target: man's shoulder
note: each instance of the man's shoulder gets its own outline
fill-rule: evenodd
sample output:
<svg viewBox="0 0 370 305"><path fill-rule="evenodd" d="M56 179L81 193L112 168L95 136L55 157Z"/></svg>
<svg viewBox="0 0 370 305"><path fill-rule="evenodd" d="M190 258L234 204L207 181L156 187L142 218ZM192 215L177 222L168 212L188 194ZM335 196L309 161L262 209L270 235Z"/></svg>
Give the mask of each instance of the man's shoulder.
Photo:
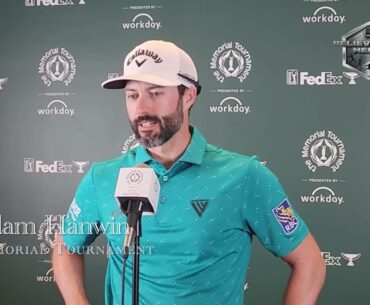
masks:
<svg viewBox="0 0 370 305"><path fill-rule="evenodd" d="M206 156L210 158L218 160L223 161L227 160L231 162L240 162L246 164L248 164L257 160L258 162L259 158L255 155L246 155L236 152L225 149L212 144L207 144L206 152Z"/></svg>

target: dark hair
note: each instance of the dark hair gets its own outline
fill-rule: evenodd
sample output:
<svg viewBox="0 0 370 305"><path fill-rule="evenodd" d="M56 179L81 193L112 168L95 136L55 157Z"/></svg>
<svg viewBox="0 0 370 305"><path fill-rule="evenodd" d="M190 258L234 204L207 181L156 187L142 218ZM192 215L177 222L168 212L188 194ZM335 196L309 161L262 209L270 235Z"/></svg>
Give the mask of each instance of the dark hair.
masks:
<svg viewBox="0 0 370 305"><path fill-rule="evenodd" d="M183 85L180 85L176 87L178 88L179 96L182 97L184 95L185 91L187 88L187 87Z"/></svg>

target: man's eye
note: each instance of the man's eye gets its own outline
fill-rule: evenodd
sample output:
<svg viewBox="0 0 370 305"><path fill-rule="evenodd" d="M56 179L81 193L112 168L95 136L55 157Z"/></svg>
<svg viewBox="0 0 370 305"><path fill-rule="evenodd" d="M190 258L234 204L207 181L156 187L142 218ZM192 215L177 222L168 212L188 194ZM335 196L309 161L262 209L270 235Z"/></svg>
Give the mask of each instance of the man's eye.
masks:
<svg viewBox="0 0 370 305"><path fill-rule="evenodd" d="M157 97L163 94L163 92L159 91L154 91L150 93L153 97Z"/></svg>
<svg viewBox="0 0 370 305"><path fill-rule="evenodd" d="M136 94L128 94L127 97L127 99L135 99L139 96Z"/></svg>

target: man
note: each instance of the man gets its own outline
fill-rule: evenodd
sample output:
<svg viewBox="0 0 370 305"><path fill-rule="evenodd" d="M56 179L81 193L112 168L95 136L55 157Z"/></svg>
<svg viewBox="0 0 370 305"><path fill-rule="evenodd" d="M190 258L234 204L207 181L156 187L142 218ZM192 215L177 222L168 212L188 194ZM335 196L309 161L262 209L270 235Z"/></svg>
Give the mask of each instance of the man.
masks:
<svg viewBox="0 0 370 305"><path fill-rule="evenodd" d="M118 158L93 165L80 184L65 220L65 225L81 223L107 224L111 222L125 223L125 216L120 214L114 196L119 169L145 163L155 170L161 184L160 201L156 215L142 218L141 248L153 249L148 253L143 253L140 263L140 304L189 305L243 305L243 286L251 249L252 236L256 235L265 248L288 263L292 270L287 286L284 301L284 305L311 305L315 303L324 281L325 269L319 248L299 215L294 211L276 177L254 157L249 157L229 152L208 144L197 129L189 125L189 111L201 89L195 66L190 56L173 43L162 41L147 41L133 49L125 58L123 75L103 83L104 89L124 88L127 111L132 128L141 145ZM56 280L67 305L78 304L89 304L83 285L83 258L78 249L92 243L100 232L79 232L79 234L65 234L57 236L57 242L64 243L53 255L53 264ZM106 305L119 305L121 298L121 282L122 252L113 250L108 257L105 293ZM126 274L125 304L131 304L131 287L132 265L129 258ZM110 249L119 249L123 243L123 234L118 235L108 231L106 233Z"/></svg>

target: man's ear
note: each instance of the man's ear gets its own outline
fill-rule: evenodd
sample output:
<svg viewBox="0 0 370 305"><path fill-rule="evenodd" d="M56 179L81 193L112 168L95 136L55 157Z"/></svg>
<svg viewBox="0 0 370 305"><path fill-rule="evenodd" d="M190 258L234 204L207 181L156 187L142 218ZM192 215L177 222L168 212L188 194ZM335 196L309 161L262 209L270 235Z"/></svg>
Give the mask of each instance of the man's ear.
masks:
<svg viewBox="0 0 370 305"><path fill-rule="evenodd" d="M188 110L195 102L197 95L197 91L195 87L194 86L190 86L192 87L186 89L183 95L182 100L183 98L183 103L184 109Z"/></svg>

